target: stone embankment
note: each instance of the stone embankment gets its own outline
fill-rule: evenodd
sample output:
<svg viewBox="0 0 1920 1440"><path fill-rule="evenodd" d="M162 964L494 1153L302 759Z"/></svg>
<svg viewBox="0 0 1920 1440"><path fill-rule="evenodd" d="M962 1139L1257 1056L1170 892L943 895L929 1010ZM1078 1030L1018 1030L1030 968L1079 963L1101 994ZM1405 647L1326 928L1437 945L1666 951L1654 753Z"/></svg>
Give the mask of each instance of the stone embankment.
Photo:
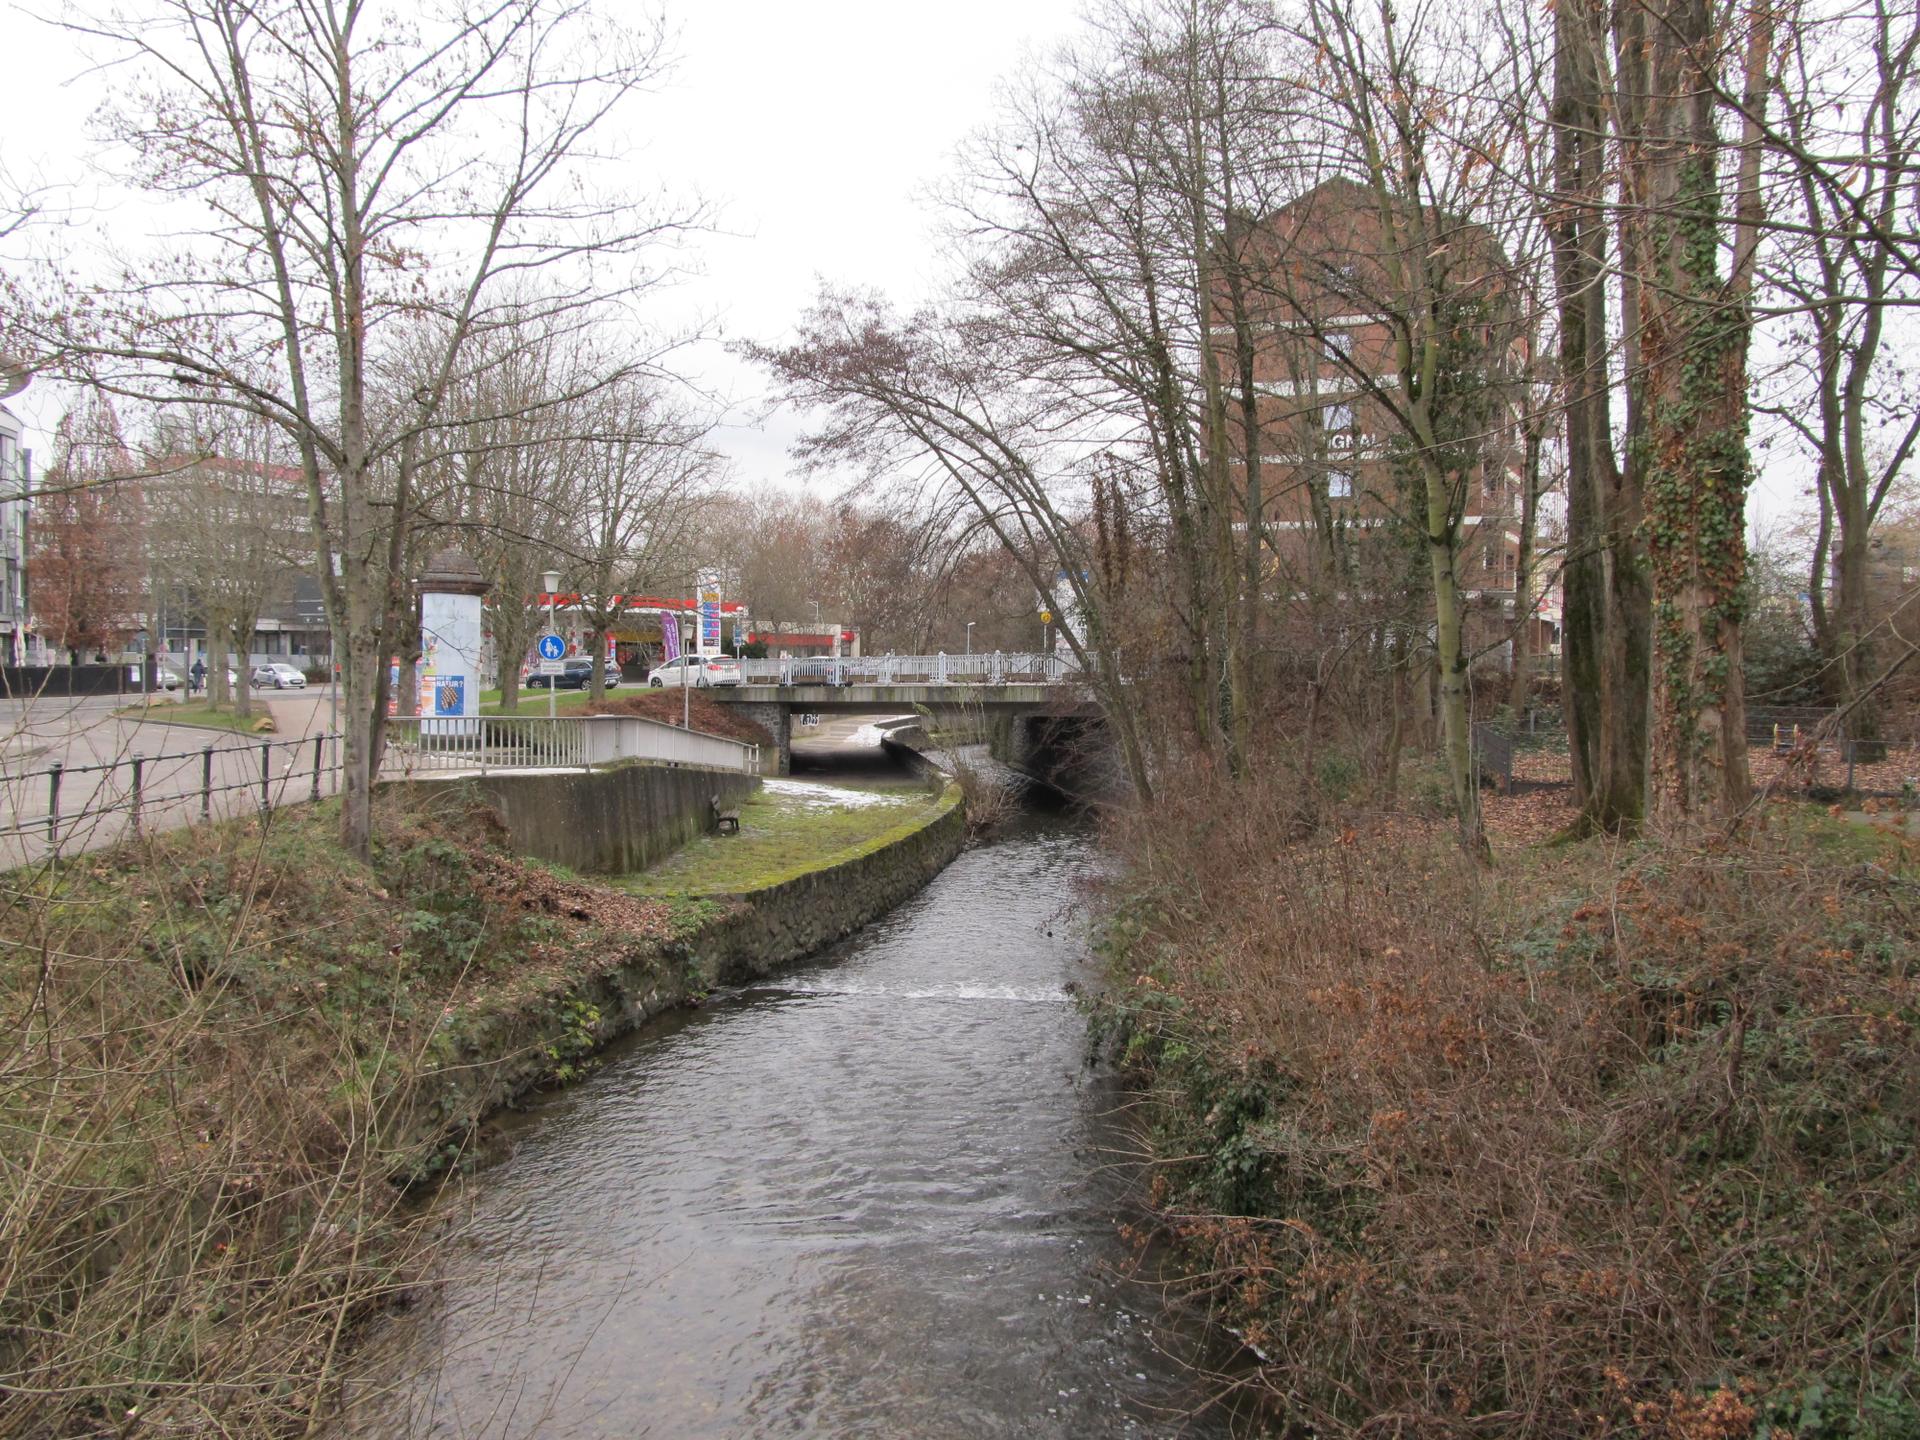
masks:
<svg viewBox="0 0 1920 1440"><path fill-rule="evenodd" d="M705 895L689 903L674 939L610 954L604 970L558 977L555 986L510 1011L498 1012L464 1037L460 1053L440 1069L431 1121L449 1131L463 1131L542 1084L577 1073L596 1050L657 1014L696 1001L715 985L740 983L772 973L868 924L924 887L965 846L966 826L960 790L949 784L933 808L835 863L737 894Z"/></svg>

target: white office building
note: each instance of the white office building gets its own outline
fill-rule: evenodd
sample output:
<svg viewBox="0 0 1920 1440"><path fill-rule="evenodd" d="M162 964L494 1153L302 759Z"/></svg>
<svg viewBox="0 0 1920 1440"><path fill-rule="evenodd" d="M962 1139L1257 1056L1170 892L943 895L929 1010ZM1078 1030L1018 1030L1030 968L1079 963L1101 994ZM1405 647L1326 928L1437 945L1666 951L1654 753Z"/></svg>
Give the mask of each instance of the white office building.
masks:
<svg viewBox="0 0 1920 1440"><path fill-rule="evenodd" d="M32 483L32 452L24 444L25 426L15 413L0 402L0 664L45 663L37 640L30 636L26 569L28 509ZM29 381L26 372L10 367L0 358L0 401L20 392Z"/></svg>

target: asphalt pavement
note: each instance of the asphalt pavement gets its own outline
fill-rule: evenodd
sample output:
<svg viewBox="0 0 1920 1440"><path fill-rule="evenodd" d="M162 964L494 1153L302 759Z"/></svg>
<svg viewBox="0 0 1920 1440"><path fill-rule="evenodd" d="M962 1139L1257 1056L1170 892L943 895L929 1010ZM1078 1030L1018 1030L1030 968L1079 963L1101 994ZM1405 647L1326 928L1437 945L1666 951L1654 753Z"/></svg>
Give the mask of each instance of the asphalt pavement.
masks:
<svg viewBox="0 0 1920 1440"><path fill-rule="evenodd" d="M273 734L254 735L165 723L166 710L184 697L161 693L143 713L115 713L139 704L138 696L50 697L0 701L0 867L37 860L56 848L62 853L93 849L125 837L136 825L151 830L253 812L262 806L333 792L333 748L322 741L317 756L313 739L329 732L333 687L314 687L306 691L265 692L254 696L276 723Z"/></svg>

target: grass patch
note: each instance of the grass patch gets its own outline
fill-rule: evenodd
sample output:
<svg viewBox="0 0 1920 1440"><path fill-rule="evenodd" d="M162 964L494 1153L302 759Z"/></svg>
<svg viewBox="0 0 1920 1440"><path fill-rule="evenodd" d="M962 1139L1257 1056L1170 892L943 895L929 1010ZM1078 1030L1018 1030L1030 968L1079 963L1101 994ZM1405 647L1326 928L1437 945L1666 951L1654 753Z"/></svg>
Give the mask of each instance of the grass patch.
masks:
<svg viewBox="0 0 1920 1440"><path fill-rule="evenodd" d="M739 835L707 835L646 872L618 882L633 893L651 896L700 897L739 894L776 885L811 871L827 868L881 848L907 835L958 800L953 788L937 796L917 785L909 789L857 791L858 800L836 800L834 789L787 782L768 786L741 804Z"/></svg>
<svg viewBox="0 0 1920 1440"><path fill-rule="evenodd" d="M163 723L238 733L255 733L253 725L270 712L256 699L252 713L243 719L235 714L231 705L217 705L207 699L193 699L175 702L158 700L116 709L116 715L151 723Z"/></svg>
<svg viewBox="0 0 1920 1440"><path fill-rule="evenodd" d="M486 715L545 716L548 712L549 692L543 689L530 691L523 686L517 707L509 708L502 705L502 692L497 689L483 690L480 695L480 714ZM589 701L590 690L583 688L576 690L562 690L553 692L555 713L566 713L583 709ZM623 692L617 689L608 694L617 695Z"/></svg>

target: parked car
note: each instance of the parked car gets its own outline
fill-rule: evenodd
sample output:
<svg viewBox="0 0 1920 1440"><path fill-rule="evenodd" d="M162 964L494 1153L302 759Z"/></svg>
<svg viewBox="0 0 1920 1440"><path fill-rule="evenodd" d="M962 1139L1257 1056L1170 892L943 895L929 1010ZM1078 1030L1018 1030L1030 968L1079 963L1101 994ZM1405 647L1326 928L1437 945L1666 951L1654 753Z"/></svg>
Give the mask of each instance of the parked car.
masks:
<svg viewBox="0 0 1920 1440"><path fill-rule="evenodd" d="M305 688L306 682L304 673L292 665L280 661L255 667L250 676L250 685L254 688L272 688L276 689Z"/></svg>
<svg viewBox="0 0 1920 1440"><path fill-rule="evenodd" d="M537 689L547 688L560 689L585 689L591 686L593 663L591 657L575 657L564 661L564 669L559 675L550 677L535 671L530 671L522 678L525 687ZM606 689L618 688L619 680L618 666L608 665L604 683Z"/></svg>
<svg viewBox="0 0 1920 1440"><path fill-rule="evenodd" d="M735 686L742 684L742 670L734 658L723 656L682 656L655 667L649 677L649 684L655 688L677 688L689 685L699 688L724 685Z"/></svg>

